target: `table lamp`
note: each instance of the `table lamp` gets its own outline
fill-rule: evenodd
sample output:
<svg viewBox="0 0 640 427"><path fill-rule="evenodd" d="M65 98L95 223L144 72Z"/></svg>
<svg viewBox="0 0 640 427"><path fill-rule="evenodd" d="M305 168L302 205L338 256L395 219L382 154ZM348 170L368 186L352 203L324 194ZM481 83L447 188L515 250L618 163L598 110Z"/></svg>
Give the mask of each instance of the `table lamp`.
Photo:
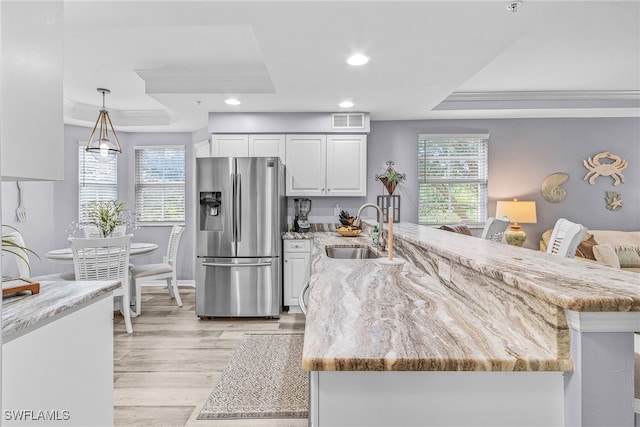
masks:
<svg viewBox="0 0 640 427"><path fill-rule="evenodd" d="M537 223L535 201L519 201L515 199L512 201L498 201L496 208L496 218L501 218L505 216L512 222L511 226L505 233L505 239L509 245L522 246L526 239L526 233L521 228L519 223Z"/></svg>

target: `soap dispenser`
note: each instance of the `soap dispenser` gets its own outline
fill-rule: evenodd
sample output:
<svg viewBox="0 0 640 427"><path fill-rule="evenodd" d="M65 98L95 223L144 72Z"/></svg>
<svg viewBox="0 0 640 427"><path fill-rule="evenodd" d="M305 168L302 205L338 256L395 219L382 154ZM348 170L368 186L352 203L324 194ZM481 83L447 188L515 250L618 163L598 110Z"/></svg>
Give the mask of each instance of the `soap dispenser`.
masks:
<svg viewBox="0 0 640 427"><path fill-rule="evenodd" d="M372 239L372 243L377 246L379 238L379 234L378 225L374 225L373 228L373 230L371 234Z"/></svg>

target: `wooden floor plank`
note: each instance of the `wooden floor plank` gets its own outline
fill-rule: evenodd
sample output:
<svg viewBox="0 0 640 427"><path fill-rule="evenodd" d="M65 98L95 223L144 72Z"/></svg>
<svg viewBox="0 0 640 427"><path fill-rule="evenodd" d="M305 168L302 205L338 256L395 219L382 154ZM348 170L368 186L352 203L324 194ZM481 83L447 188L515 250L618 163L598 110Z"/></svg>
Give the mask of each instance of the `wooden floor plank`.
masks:
<svg viewBox="0 0 640 427"><path fill-rule="evenodd" d="M307 425L307 419L279 420L265 419L243 420L197 420L198 414L243 335L247 333L299 333L304 331L304 315L283 313L280 319L228 319L224 318L200 319L195 315L195 288L180 288L184 306L179 308L163 288L143 287L142 315L132 319L134 334L127 334L122 316L116 313L114 327L114 414L116 426L166 426L301 427Z"/></svg>

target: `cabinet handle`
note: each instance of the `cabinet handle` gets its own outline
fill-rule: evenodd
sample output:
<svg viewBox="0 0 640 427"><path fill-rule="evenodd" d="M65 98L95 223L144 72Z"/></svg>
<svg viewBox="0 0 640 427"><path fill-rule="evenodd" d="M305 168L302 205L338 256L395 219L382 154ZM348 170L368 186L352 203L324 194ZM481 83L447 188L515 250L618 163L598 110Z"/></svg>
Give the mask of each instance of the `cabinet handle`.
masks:
<svg viewBox="0 0 640 427"><path fill-rule="evenodd" d="M284 260L285 263L288 263L288 260Z"/></svg>

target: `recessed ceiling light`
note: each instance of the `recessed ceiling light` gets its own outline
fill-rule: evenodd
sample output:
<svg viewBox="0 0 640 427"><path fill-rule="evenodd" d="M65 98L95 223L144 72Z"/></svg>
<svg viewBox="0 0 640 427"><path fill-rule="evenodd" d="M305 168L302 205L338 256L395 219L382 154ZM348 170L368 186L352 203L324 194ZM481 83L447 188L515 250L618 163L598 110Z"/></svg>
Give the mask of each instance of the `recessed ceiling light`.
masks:
<svg viewBox="0 0 640 427"><path fill-rule="evenodd" d="M350 65L355 66L360 66L365 64L369 62L369 57L361 54L355 54L347 59L347 63Z"/></svg>
<svg viewBox="0 0 640 427"><path fill-rule="evenodd" d="M339 106L342 108L350 108L354 106L354 103L350 101L344 101L339 104Z"/></svg>
<svg viewBox="0 0 640 427"><path fill-rule="evenodd" d="M225 103L229 105L240 105L241 103L240 101L234 98L229 98L225 100Z"/></svg>

